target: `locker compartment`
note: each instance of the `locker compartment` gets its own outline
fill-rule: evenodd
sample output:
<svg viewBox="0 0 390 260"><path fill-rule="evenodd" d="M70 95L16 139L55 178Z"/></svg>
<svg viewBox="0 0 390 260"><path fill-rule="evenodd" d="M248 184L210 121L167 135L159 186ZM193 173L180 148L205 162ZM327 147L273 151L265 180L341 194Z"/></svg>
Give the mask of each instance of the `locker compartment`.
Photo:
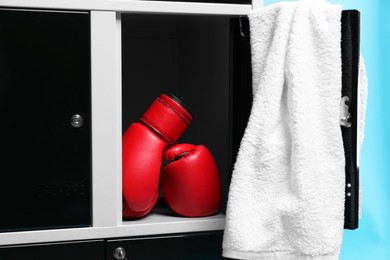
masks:
<svg viewBox="0 0 390 260"><path fill-rule="evenodd" d="M221 177L224 201L222 207L222 212L226 202L233 162L235 155L232 148L233 124L232 118L233 60L231 55L233 47L230 16L152 15L122 14L122 131L124 132L131 123L137 121L154 100L163 92L168 92L179 98L189 109L193 115L193 120L189 127L176 143L183 143L202 144L208 147L216 161Z"/></svg>
<svg viewBox="0 0 390 260"><path fill-rule="evenodd" d="M178 142L186 142L205 145L210 148L217 162L222 179L224 200L222 210L225 205L233 166L248 119L252 103L251 74L251 60L248 19L243 17L223 16L137 15L127 14L122 16L123 98L123 132L131 122L138 119L158 94L167 91L177 95L190 109L194 115L193 122ZM358 203L358 166L356 160L357 88L356 84L358 64L359 36L359 14L357 10L343 11L342 27L343 31L343 94L346 90L350 96L351 113L353 120L351 129L342 127L344 142L350 143L346 153L347 162L346 171L346 194L345 229L357 229Z"/></svg>

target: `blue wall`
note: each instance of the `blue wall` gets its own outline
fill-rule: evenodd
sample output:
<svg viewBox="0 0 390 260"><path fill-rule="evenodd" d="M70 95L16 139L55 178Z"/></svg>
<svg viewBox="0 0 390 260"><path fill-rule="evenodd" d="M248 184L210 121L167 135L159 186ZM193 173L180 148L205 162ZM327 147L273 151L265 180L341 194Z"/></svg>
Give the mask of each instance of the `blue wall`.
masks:
<svg viewBox="0 0 390 260"><path fill-rule="evenodd" d="M330 0L330 2L340 4L346 9L358 9L362 12L361 47L361 51L365 59L369 83L368 102L364 144L361 151L360 174L363 191L362 206L363 215L358 229L353 231L345 230L340 260L363 260L367 259L378 260L385 260L390 259L390 64L386 64L390 59L390 15L386 12L390 12L390 0ZM278 0L264 0L265 5L282 1Z"/></svg>

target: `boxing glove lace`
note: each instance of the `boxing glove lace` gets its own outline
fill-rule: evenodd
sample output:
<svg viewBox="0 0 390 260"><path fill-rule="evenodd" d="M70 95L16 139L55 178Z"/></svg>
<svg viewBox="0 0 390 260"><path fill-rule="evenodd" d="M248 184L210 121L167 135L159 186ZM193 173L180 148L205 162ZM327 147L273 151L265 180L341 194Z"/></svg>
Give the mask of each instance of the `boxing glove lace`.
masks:
<svg viewBox="0 0 390 260"><path fill-rule="evenodd" d="M221 201L221 188L220 177L217 166L213 157L210 152L205 146L201 145L196 146L191 144L177 144L167 149L163 154L164 165L161 175L161 184L163 193L167 203L174 212L182 216L191 217L200 217L212 215L219 212Z"/></svg>
<svg viewBox="0 0 390 260"><path fill-rule="evenodd" d="M168 94L161 94L152 104L143 115L139 121L130 125L123 135L122 144L122 175L123 203L123 219L130 219L141 218L151 211L158 197L158 188L160 175L162 155L163 151L177 140L186 129L192 120L191 114L179 100L175 96Z"/></svg>

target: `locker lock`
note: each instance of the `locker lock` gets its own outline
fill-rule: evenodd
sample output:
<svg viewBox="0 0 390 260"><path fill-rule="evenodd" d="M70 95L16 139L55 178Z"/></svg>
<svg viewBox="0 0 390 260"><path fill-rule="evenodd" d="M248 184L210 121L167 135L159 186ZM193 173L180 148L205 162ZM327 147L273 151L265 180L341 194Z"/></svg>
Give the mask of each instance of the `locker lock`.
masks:
<svg viewBox="0 0 390 260"><path fill-rule="evenodd" d="M83 124L84 120L82 116L78 114L76 114L71 117L71 125L75 128L80 128Z"/></svg>
<svg viewBox="0 0 390 260"><path fill-rule="evenodd" d="M351 117L351 115L349 112L349 106L345 103L349 102L349 97L347 96L343 96L341 100L340 107L340 125L347 128L351 127L352 123L349 121Z"/></svg>
<svg viewBox="0 0 390 260"><path fill-rule="evenodd" d="M126 253L124 249L125 248L119 247L117 248L113 251L113 255L116 260L127 260L126 256L125 258L126 254Z"/></svg>

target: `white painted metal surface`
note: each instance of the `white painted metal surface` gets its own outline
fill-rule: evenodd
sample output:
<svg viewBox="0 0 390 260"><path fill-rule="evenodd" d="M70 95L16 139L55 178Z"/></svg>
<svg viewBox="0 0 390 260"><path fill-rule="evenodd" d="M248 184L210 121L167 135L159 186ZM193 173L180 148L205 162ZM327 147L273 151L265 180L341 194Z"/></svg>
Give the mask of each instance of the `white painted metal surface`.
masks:
<svg viewBox="0 0 390 260"><path fill-rule="evenodd" d="M106 238L115 238L148 235L170 234L188 232L195 232L219 230L223 230L225 223L225 216L221 214L213 216L201 218L186 218L169 216L162 214L152 213L140 220L125 222L123 224L113 227L74 228L70 229L60 229L35 231L0 233L0 245L10 245L36 243L67 241L78 240L84 240Z"/></svg>
<svg viewBox="0 0 390 260"><path fill-rule="evenodd" d="M93 156L92 160L93 164L92 186L93 200L93 227L115 226L121 223L122 213L121 195L122 191L122 186L121 182L122 178L121 160L122 156L121 103L121 26L119 14L113 12L91 11L91 69L92 91L92 138Z"/></svg>
<svg viewBox="0 0 390 260"><path fill-rule="evenodd" d="M103 11L128 12L166 13L177 13L200 14L230 14L245 15L252 9L251 5L225 4L200 3L182 2L147 1L139 0L53 0L49 1L45 0L0 0L0 6L7 7L37 8L54 9L82 10Z"/></svg>

